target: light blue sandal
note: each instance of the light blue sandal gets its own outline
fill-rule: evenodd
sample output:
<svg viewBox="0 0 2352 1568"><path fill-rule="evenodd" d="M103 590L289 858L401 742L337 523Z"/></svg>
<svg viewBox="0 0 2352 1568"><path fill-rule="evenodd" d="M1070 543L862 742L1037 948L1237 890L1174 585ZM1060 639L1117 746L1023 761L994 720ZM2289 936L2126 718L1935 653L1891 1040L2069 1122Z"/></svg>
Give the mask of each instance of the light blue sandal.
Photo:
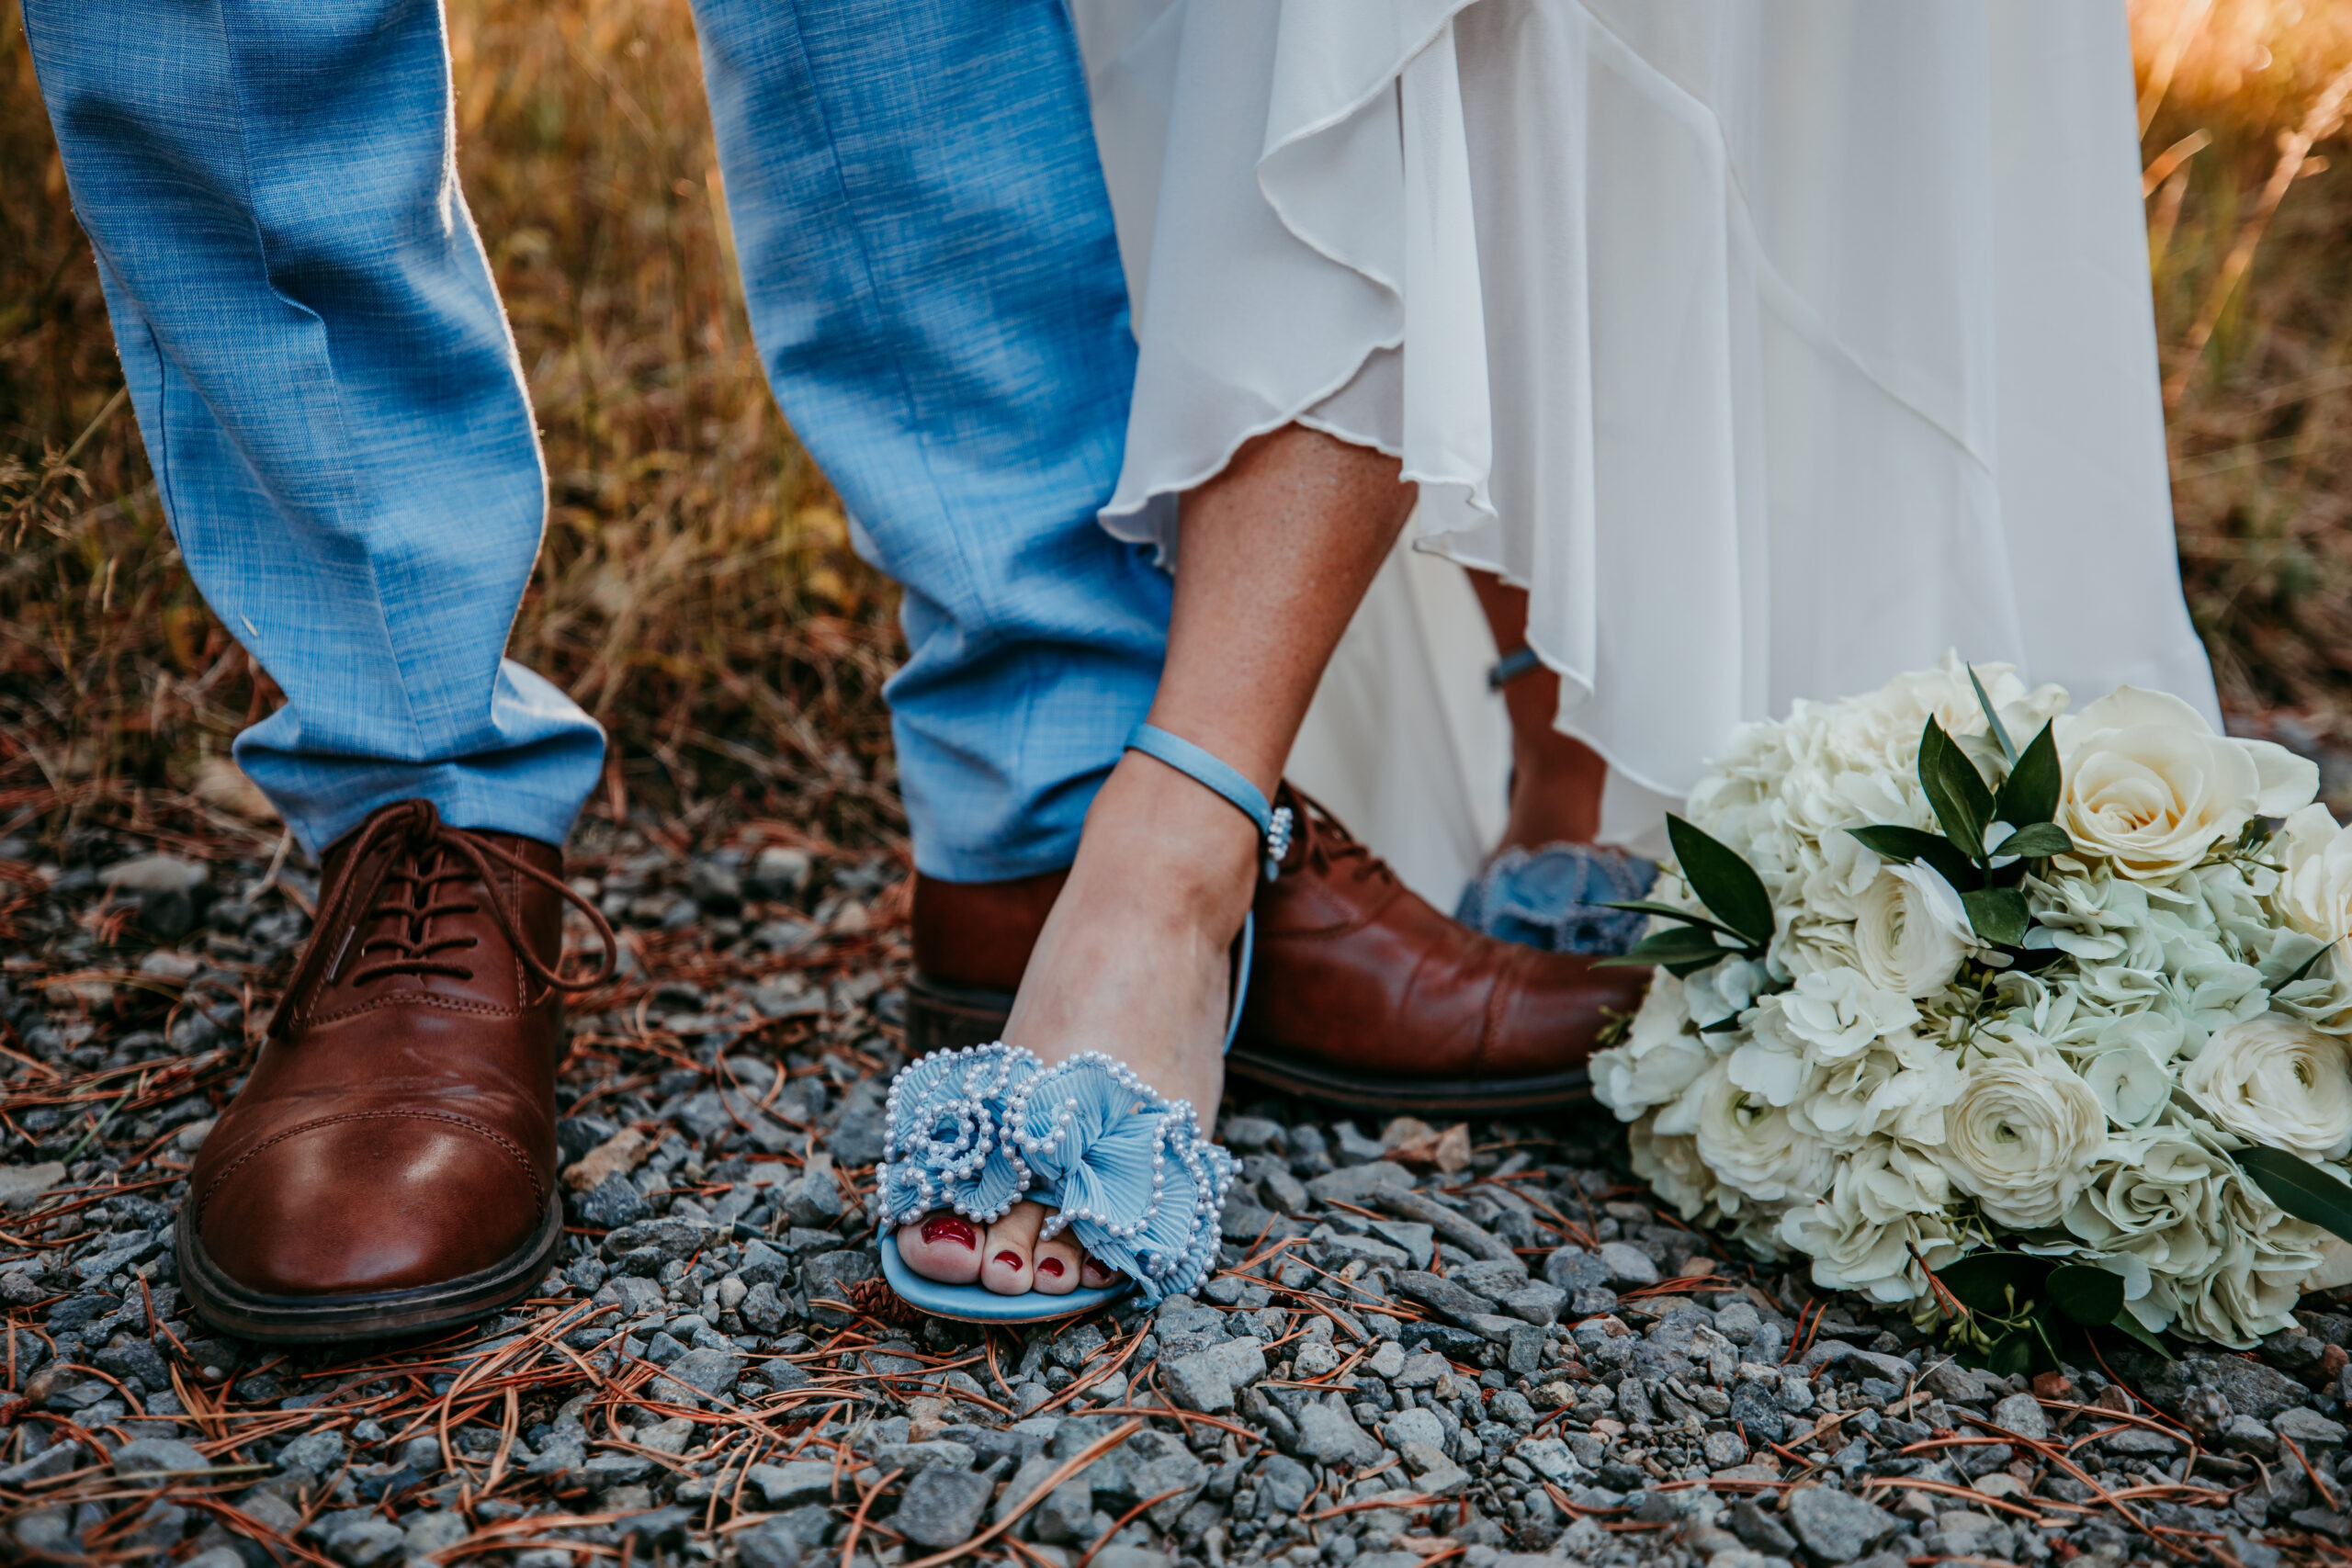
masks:
<svg viewBox="0 0 2352 1568"><path fill-rule="evenodd" d="M1187 1101L1165 1100L1111 1055L1084 1052L1048 1067L1025 1048L998 1043L932 1053L900 1070L888 1094L886 1145L878 1182L881 1263L888 1285L910 1306L936 1316L978 1323L1027 1324L1075 1315L1136 1292L1147 1306L1197 1288L1216 1262L1221 1209L1238 1164L1207 1137ZM1054 1209L1040 1229L1041 1241L1069 1230L1100 1266L1125 1279L1105 1287L1008 1297L974 1285L947 1285L916 1275L898 1254L894 1233L927 1214L945 1209L985 1227L1025 1198ZM1246 777L1203 749L1148 724L1137 725L1125 744L1194 778L1249 815L1265 842L1264 874L1270 881L1289 844L1291 812L1274 808ZM1225 1049L1231 1049L1249 981L1255 923L1245 917Z"/></svg>

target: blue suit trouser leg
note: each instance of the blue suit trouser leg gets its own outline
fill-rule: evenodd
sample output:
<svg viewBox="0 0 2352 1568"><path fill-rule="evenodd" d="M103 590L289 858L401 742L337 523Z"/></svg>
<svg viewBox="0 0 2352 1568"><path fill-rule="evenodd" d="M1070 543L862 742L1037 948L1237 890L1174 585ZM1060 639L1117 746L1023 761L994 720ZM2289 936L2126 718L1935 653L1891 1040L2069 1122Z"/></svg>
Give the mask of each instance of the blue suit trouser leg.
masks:
<svg viewBox="0 0 2352 1568"><path fill-rule="evenodd" d="M209 603L287 692L286 707L239 739L238 757L314 849L386 801L422 795L456 822L560 840L602 765L601 732L556 690L501 655L544 525L544 479L514 348L454 173L447 44L433 0L128 0L106 7L28 0L27 24L79 214L92 237L141 426L184 558ZM1075 44L1057 0L954 0L876 13L849 0L708 0L697 8L748 300L779 401L846 500L866 554L904 583L910 660L889 691L919 864L958 880L1024 874L1068 863L1087 803L1157 683L1168 583L1091 521L1115 476L1134 354L1107 200L1095 163Z"/></svg>
<svg viewBox="0 0 2352 1568"><path fill-rule="evenodd" d="M1087 806L1157 688L1170 587L1142 550L1112 540L1094 522L1120 465L1136 354L1110 207L1097 159L1076 41L1061 0L944 0L880 7L855 0L697 0L695 7L745 295L766 369L783 411L845 500L864 554L903 584L909 660L889 687L900 776L921 870L956 881L1020 876L1069 864Z"/></svg>

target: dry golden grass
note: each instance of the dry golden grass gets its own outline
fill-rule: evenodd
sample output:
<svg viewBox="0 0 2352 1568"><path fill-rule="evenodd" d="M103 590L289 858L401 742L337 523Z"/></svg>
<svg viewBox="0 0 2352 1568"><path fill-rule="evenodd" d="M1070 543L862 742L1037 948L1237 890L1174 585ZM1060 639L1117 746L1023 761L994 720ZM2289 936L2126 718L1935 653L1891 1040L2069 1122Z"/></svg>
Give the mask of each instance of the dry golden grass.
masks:
<svg viewBox="0 0 2352 1568"><path fill-rule="evenodd" d="M763 382L733 276L686 0L570 0L555 6L456 0L449 8L464 180L514 326L544 437L552 491L546 548L515 630L515 655L561 682L613 731L626 795L673 812L783 807L838 837L873 840L899 824L879 687L898 654L893 591L851 554L841 511L780 417ZM0 73L0 834L17 809L45 807L51 788L84 808L187 784L274 695L198 599L178 564L127 407L89 251L67 209L63 181L12 7Z"/></svg>
<svg viewBox="0 0 2352 1568"><path fill-rule="evenodd" d="M596 808L634 798L673 812L789 808L834 835L872 840L898 828L879 685L896 652L891 589L850 555L838 507L774 408L761 378L731 273L686 0L451 0L464 180L512 315L545 437L553 491L548 547L516 630L515 653L564 684L613 728L625 764ZM2352 175L2339 113L2352 88L2352 6L2336 0L2134 0L2159 325L2172 399L2171 444L2185 581L2233 708L2303 710L2322 730L2352 731ZM0 68L0 831L187 788L274 694L193 594L165 531L115 363L88 249L75 228L13 8Z"/></svg>

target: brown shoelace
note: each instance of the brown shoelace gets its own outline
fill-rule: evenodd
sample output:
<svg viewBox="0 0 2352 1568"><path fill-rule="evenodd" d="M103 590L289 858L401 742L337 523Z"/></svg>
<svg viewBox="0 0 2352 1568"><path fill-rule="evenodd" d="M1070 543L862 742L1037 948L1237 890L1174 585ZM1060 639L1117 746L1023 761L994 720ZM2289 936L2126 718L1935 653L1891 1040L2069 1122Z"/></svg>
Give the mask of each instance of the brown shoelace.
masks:
<svg viewBox="0 0 2352 1568"><path fill-rule="evenodd" d="M1285 792L1302 806L1300 837L1305 842L1306 863L1327 875L1344 866L1356 883L1374 879L1392 884L1396 878L1388 864L1351 834L1320 803L1291 784L1284 784Z"/></svg>
<svg viewBox="0 0 2352 1568"><path fill-rule="evenodd" d="M284 1027L314 987L334 982L348 959L357 962L347 976L356 985L398 976L435 976L468 980L473 969L454 956L479 942L475 936L434 934L435 917L477 912L483 901L529 976L544 986L565 991L583 990L607 981L617 969L617 942L599 910L568 885L473 831L448 826L431 804L419 799L371 818L345 855L340 875L321 893L318 939L307 950L285 993L290 1003L277 1015ZM604 949L596 968L585 976L567 977L540 959L523 938L518 917L500 890L498 867L509 869L553 892L587 917ZM380 928L352 953L352 935L370 924ZM480 893L455 891L469 883L479 883Z"/></svg>

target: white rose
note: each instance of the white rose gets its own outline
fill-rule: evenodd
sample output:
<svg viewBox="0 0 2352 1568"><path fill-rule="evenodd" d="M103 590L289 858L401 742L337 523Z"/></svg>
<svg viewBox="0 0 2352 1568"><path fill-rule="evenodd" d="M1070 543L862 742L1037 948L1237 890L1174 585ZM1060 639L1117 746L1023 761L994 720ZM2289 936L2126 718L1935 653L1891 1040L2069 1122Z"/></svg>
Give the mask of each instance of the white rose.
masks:
<svg viewBox="0 0 2352 1568"><path fill-rule="evenodd" d="M2272 844L2283 869L2275 896L2279 915L2290 929L2336 946L2340 958L2352 959L2352 832L2339 828L2325 807L2314 804L2290 815Z"/></svg>
<svg viewBox="0 0 2352 1568"><path fill-rule="evenodd" d="M2000 1055L1971 1055L1959 1092L1945 1112L1947 1140L1939 1156L1958 1186L1978 1198L1986 1215L2002 1224L2036 1229L2056 1223L2091 1177L2091 1164L2105 1142L2106 1115L2095 1093L2053 1051L2018 1046Z"/></svg>
<svg viewBox="0 0 2352 1568"><path fill-rule="evenodd" d="M1737 1213L1741 1196L1752 1202L1778 1206L1796 1198L1815 1198L1827 1184L1831 1168L1830 1152L1823 1144L1795 1128L1785 1110L1772 1106L1733 1082L1724 1065L1717 1064L1657 1120L1658 1134L1692 1135L1700 1157L1727 1190L1715 1199L1726 1213Z"/></svg>
<svg viewBox="0 0 2352 1568"><path fill-rule="evenodd" d="M2344 1040L2320 1032L2299 1021L2276 1014L2267 1014L2220 1029L2182 1073L2181 1086L2219 1124L2256 1145L2281 1149L2309 1159L2338 1160L2352 1151L2352 1061Z"/></svg>
<svg viewBox="0 0 2352 1568"><path fill-rule="evenodd" d="M1859 898L1853 942L1860 970L1876 987L1916 999L1929 997L1948 986L1976 941L1958 893L1941 874L1921 863L1884 865Z"/></svg>
<svg viewBox="0 0 2352 1568"><path fill-rule="evenodd" d="M1791 1210L1781 1218L1780 1239L1813 1258L1812 1278L1826 1289L1861 1291L1883 1303L1910 1301L1928 1289L1917 1261L1923 1257L1928 1269L1939 1269L1961 1256L1964 1244L1950 1218L1951 1186L1935 1164L1895 1145L1882 1143L1870 1145L1840 1164L1827 1197Z"/></svg>
<svg viewBox="0 0 2352 1568"><path fill-rule="evenodd" d="M2316 765L2274 744L2215 735L2202 716L2177 696L2125 686L2059 724L2064 784L2058 819L2082 852L2109 859L2126 874L2143 881L2166 880L2196 865L2217 845L2232 839L2256 815L2284 815L2311 802L2319 785Z"/></svg>
<svg viewBox="0 0 2352 1568"><path fill-rule="evenodd" d="M1632 1122L1648 1111L1677 1100L1706 1067L1713 1055L1691 1021L1682 980L1658 970L1631 1025L1625 1043L1594 1054L1589 1064L1596 1098L1623 1121Z"/></svg>

